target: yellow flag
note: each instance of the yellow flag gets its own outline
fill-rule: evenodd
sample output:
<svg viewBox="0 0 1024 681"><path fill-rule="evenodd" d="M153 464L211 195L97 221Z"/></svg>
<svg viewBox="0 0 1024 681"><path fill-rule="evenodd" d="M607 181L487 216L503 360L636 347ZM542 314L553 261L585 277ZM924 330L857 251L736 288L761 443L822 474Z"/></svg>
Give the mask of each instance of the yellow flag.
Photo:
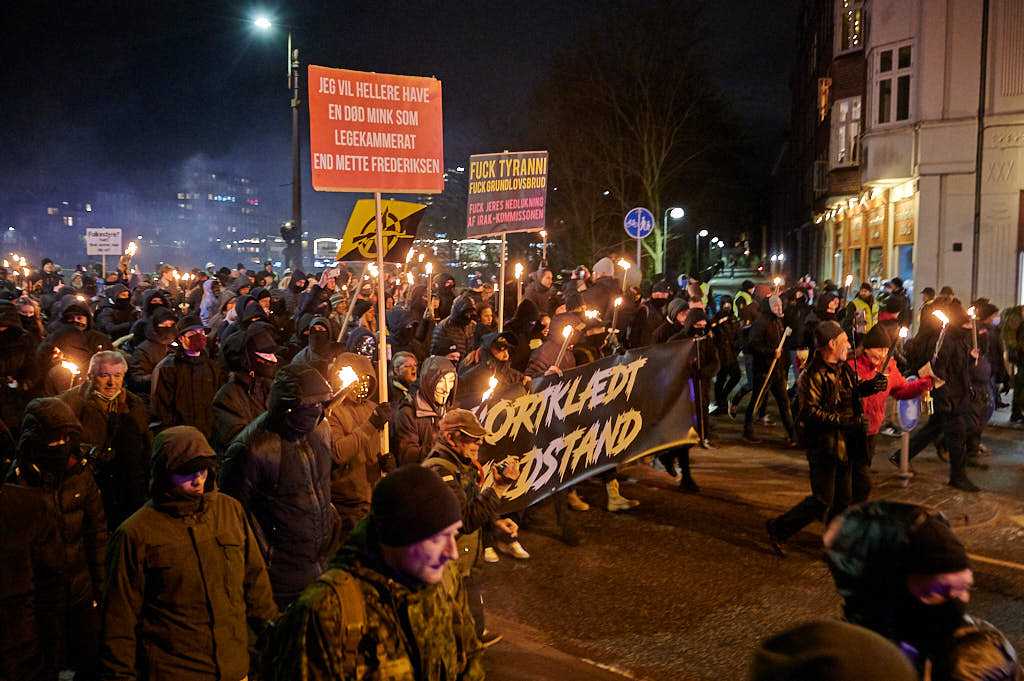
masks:
<svg viewBox="0 0 1024 681"><path fill-rule="evenodd" d="M381 210L383 229L384 261L399 263L403 263L417 233L418 227L427 207L423 204L391 200L381 202ZM375 261L377 256L376 249L376 221L375 204L372 199L362 199L357 201L350 216L336 257L337 261Z"/></svg>

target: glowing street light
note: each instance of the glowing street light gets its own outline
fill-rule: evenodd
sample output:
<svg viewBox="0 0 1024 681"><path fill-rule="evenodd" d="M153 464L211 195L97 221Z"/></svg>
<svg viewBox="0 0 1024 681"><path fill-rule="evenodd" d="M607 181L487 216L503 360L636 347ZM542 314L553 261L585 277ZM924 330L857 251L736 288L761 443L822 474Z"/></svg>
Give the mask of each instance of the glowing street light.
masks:
<svg viewBox="0 0 1024 681"><path fill-rule="evenodd" d="M263 15L260 15L255 18L253 22L255 26L259 29L263 31L267 31L271 29L273 25L269 18Z"/></svg>

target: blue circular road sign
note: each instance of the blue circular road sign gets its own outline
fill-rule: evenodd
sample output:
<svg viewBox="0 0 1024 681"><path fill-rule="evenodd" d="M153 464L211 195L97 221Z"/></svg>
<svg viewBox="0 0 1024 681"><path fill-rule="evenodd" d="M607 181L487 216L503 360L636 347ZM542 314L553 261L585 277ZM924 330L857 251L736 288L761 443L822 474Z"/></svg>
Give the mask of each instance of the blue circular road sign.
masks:
<svg viewBox="0 0 1024 681"><path fill-rule="evenodd" d="M654 229L654 217L650 210L643 207L635 207L626 214L623 224L626 232L631 237L637 239L642 239L649 235Z"/></svg>

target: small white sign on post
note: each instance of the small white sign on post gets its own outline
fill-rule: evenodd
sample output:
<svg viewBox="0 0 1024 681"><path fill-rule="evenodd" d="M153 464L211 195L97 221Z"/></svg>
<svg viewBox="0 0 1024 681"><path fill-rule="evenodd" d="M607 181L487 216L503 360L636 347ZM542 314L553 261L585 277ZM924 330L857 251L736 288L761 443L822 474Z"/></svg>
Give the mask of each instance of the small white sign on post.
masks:
<svg viewBox="0 0 1024 681"><path fill-rule="evenodd" d="M110 255L119 256L122 252L122 230L119 228L90 228L86 230L86 243L87 255L91 256L98 255L103 256Z"/></svg>

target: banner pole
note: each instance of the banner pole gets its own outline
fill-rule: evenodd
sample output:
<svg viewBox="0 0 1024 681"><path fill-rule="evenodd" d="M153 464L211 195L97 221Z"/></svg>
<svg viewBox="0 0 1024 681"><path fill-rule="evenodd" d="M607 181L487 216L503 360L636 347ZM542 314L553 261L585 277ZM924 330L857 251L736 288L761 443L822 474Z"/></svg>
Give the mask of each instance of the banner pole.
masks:
<svg viewBox="0 0 1024 681"><path fill-rule="evenodd" d="M106 255L104 254L105 255L101 255L101 259L102 277L105 279L107 271L106 262Z"/></svg>
<svg viewBox="0 0 1024 681"><path fill-rule="evenodd" d="M381 212L381 192L374 192L376 220L376 233L375 237L378 274L377 279L377 290L378 294L377 317L378 345L377 376L379 395L379 404L384 404L388 402L388 392L387 369L389 361L387 352L386 313L384 278L384 255L383 222ZM389 432L387 426L380 432L380 448L381 454L387 455L389 451Z"/></svg>
<svg viewBox="0 0 1024 681"><path fill-rule="evenodd" d="M505 296L506 257L507 241L507 235L503 232L501 236L501 250L499 276L499 298L498 321L498 331L502 333L504 324Z"/></svg>

